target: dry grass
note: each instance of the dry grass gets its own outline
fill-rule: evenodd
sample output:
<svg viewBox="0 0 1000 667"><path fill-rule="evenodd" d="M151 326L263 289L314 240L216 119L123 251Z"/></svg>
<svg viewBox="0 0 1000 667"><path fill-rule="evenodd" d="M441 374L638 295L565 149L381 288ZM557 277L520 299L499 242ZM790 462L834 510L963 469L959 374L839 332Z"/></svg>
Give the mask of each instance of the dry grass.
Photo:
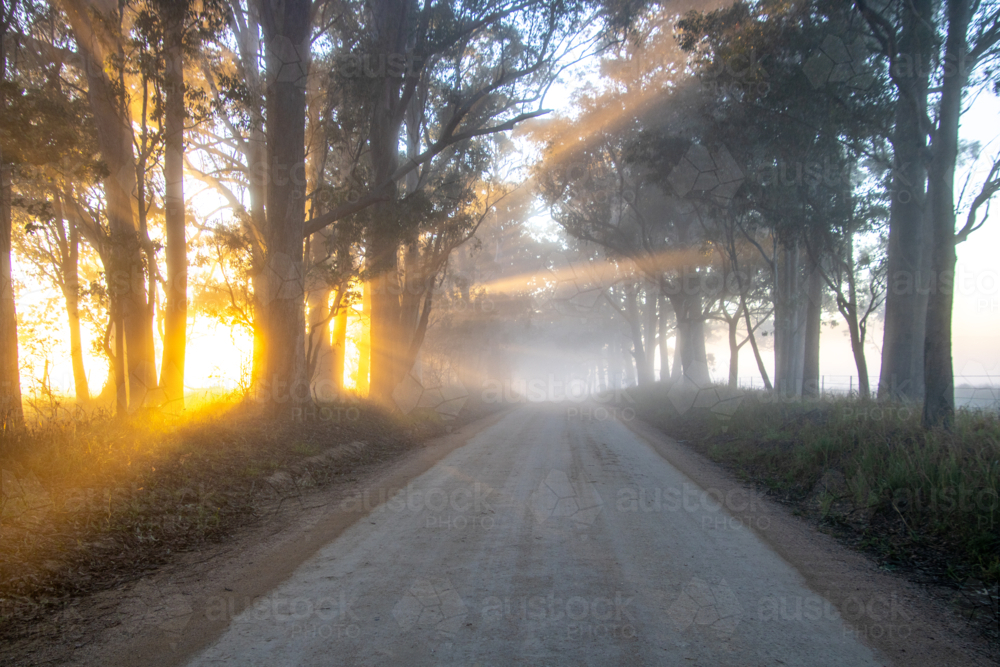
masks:
<svg viewBox="0 0 1000 667"><path fill-rule="evenodd" d="M7 433L0 441L0 638L18 636L32 620L59 607L74 596L111 588L167 561L173 554L218 540L256 519L261 507L285 495L300 493L303 486L321 486L360 467L398 455L419 439L444 431L442 426L423 419L393 417L368 404L331 405L293 420L276 421L260 418L253 406L218 403L204 406L182 420L151 412L122 421L105 415L43 421L19 433ZM364 447L342 448L345 454L334 459L318 456L334 446L362 440ZM281 469L295 472L292 487L275 485L272 475Z"/></svg>

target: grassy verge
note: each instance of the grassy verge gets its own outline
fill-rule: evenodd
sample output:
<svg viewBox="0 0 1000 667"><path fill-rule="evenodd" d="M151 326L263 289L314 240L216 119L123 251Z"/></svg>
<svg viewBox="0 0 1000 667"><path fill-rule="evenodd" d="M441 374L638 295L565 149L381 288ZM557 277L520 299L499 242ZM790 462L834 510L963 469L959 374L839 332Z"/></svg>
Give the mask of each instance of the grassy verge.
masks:
<svg viewBox="0 0 1000 667"><path fill-rule="evenodd" d="M279 422L259 417L252 405L212 404L181 420L151 413L123 421L105 416L43 422L0 441L0 639L15 639L34 621L80 595L110 589L168 561L171 555L222 539L286 498L355 473L362 467L392 458L425 438L451 430L433 415L394 416L366 403L323 406Z"/></svg>
<svg viewBox="0 0 1000 667"><path fill-rule="evenodd" d="M710 400L691 401L664 385L636 392L638 415L794 507L796 512L808 514L841 537L876 555L883 567L903 569L917 578L959 587L977 610L996 621L997 592L1000 588L1000 419L996 413L959 410L954 433L921 430L919 409L844 398L809 401L787 401L762 392L742 392L738 407L726 418Z"/></svg>

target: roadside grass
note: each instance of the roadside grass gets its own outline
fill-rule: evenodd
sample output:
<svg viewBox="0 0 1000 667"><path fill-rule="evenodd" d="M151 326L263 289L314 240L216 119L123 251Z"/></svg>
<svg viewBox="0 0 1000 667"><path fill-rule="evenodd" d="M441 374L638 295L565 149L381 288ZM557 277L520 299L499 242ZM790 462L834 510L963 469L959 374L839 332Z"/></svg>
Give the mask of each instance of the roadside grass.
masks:
<svg viewBox="0 0 1000 667"><path fill-rule="evenodd" d="M22 636L31 622L80 595L116 587L166 562L175 554L220 540L306 488L320 486L403 452L417 441L445 432L446 427L420 416L392 415L365 401L323 406L292 419L264 419L253 405L222 401L201 405L182 418L150 412L119 420L103 412L66 419L40 419L24 430L0 435L0 640ZM338 449L335 456L323 456L338 446L355 443Z"/></svg>
<svg viewBox="0 0 1000 667"><path fill-rule="evenodd" d="M1000 414L986 410L958 410L954 432L921 429L919 406L879 403L844 397L791 401L760 391L743 391L739 406L729 419L706 408L677 409L666 384L633 391L638 415L751 482L764 486L776 497L795 506L797 513L810 513L841 536L876 554L884 567L905 569L923 578L959 586L979 596L996 618L997 592L1000 588Z"/></svg>

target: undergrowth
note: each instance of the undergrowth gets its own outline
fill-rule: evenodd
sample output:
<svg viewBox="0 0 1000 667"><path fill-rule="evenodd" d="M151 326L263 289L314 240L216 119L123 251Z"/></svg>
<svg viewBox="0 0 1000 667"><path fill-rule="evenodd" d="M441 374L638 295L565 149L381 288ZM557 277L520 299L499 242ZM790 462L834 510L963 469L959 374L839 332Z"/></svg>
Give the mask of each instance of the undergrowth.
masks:
<svg viewBox="0 0 1000 667"><path fill-rule="evenodd" d="M28 428L0 435L0 638L18 636L31 621L76 596L112 588L166 562L173 554L219 540L258 517L263 505L276 502L288 489L275 489L272 474L298 466L307 486L320 486L369 462L377 462L409 448L415 440L442 432L445 427L417 416L392 416L365 402L326 406L285 421L261 417L258 407L241 403L219 402L205 404L180 418L152 411L120 419L104 413L35 420ZM333 462L315 456L337 445L360 441L366 444ZM299 481L291 492L302 492Z"/></svg>
<svg viewBox="0 0 1000 667"><path fill-rule="evenodd" d="M764 392L740 392L739 406L730 415L706 407L685 409L686 404L665 385L635 392L639 414L717 461L734 469L741 477L763 485L783 499L818 511L823 521L854 533L891 566L919 568L937 575L991 589L1000 586L1000 418L996 412L958 410L953 432L921 428L919 407L878 403L843 397L809 401L785 400Z"/></svg>

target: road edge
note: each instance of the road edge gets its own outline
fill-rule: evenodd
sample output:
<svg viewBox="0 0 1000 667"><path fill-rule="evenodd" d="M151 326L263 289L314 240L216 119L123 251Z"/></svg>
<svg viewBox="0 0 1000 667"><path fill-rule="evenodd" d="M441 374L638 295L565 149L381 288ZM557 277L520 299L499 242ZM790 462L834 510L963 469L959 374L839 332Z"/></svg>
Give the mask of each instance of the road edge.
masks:
<svg viewBox="0 0 1000 667"><path fill-rule="evenodd" d="M184 561L164 567L132 587L152 591L167 589L181 591L183 610L189 615L180 632L176 631L177 610L159 600L152 601L142 618L127 617L104 631L72 656L71 664L85 666L134 667L156 664L165 667L184 664L224 633L234 617L291 576L300 565L380 505L351 503L347 510L341 500L367 493L370 498L379 498L388 489L400 489L486 429L501 421L509 411L502 410L461 426L450 434L429 440L421 446L362 474L357 480L316 491L262 523L248 527L229 539L216 553L205 558L203 553L186 554ZM227 601L225 614L212 613L208 605L222 599ZM115 614L107 601L93 600L97 609L105 607L105 615ZM113 598L118 591L110 591L94 597Z"/></svg>
<svg viewBox="0 0 1000 667"><path fill-rule="evenodd" d="M968 634L965 623L951 614L917 585L897 575L882 570L866 555L852 549L818 530L806 519L794 516L782 505L764 497L714 462L679 443L654 425L637 418L623 423L627 428L694 483L715 497L724 499L724 511L733 521L751 530L783 560L798 571L811 589L834 605L859 640L895 665L908 666L920 663L957 666L994 665L987 646ZM859 602L868 600L866 608L859 614Z"/></svg>

